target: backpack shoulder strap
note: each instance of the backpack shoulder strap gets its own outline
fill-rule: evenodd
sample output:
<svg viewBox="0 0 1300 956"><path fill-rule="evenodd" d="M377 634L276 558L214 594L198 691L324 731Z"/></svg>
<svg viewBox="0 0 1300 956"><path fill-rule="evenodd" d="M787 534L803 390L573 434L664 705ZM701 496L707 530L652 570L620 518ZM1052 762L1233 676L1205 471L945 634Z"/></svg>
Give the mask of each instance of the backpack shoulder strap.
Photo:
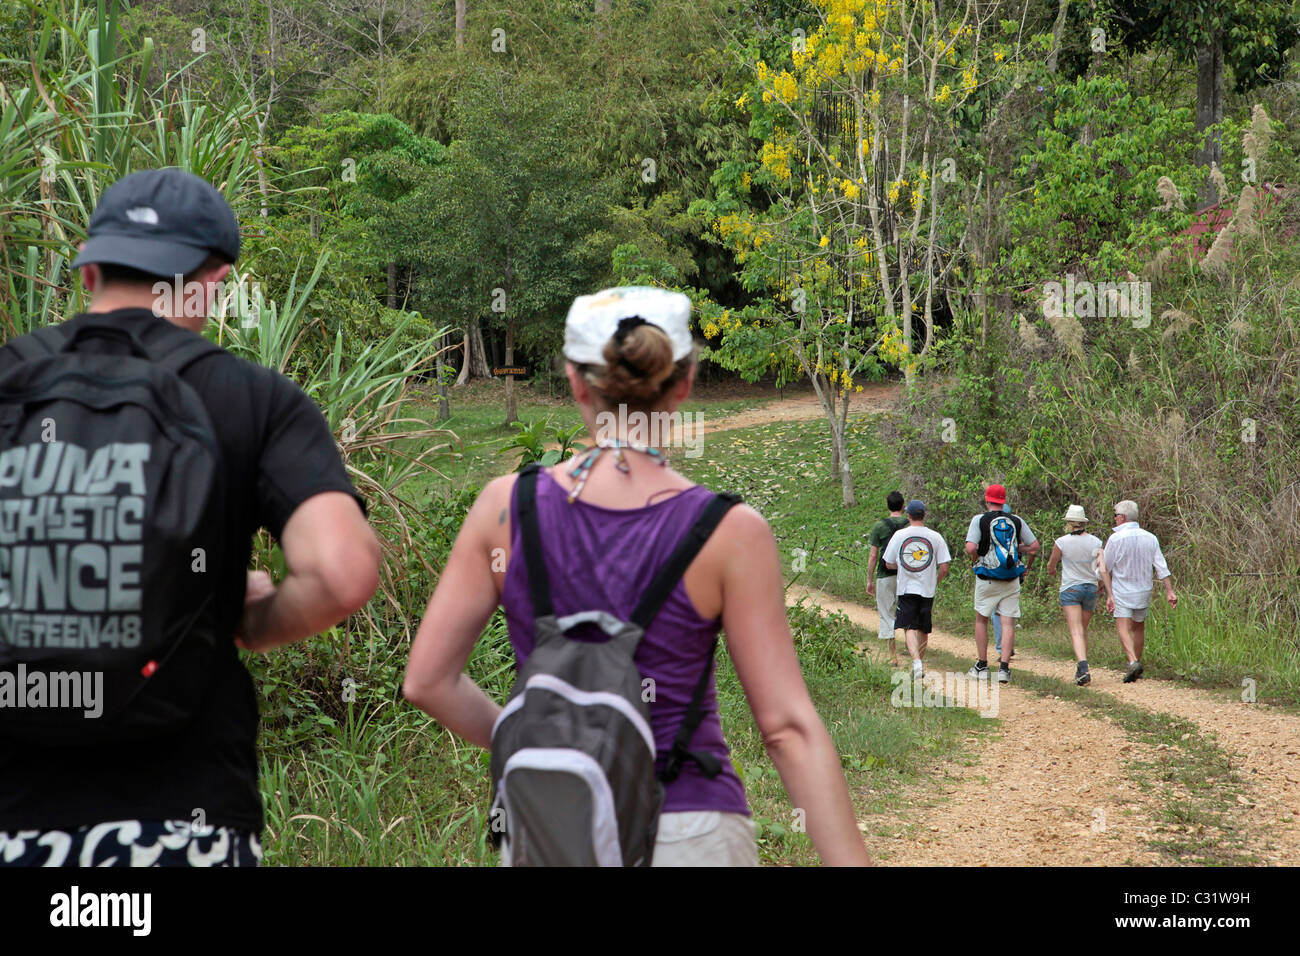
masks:
<svg viewBox="0 0 1300 956"><path fill-rule="evenodd" d="M981 557L985 556L988 552L991 545L991 537L990 528L995 512L987 511L980 517L979 526L980 533L979 542L977 548L977 554Z"/></svg>
<svg viewBox="0 0 1300 956"><path fill-rule="evenodd" d="M31 333L20 336L6 343L4 347L11 349L24 362L55 354L62 350L68 339L66 332L58 326L47 326L35 330Z"/></svg>
<svg viewBox="0 0 1300 956"><path fill-rule="evenodd" d="M655 576L630 619L644 630L654 618L679 580L728 511L743 500L738 494L718 493L709 503L665 564ZM705 776L712 779L722 771L722 765L715 756L706 752L689 750L690 743L703 718L703 702L713 670L717 641L715 636L702 673L694 689L685 715L674 740L659 778L666 783L675 780L680 774L686 760L694 761Z"/></svg>
<svg viewBox="0 0 1300 956"><path fill-rule="evenodd" d="M1017 546L1023 540L1022 521L1019 516L1012 514L1008 515L1012 523L1016 533Z"/></svg>
<svg viewBox="0 0 1300 956"><path fill-rule="evenodd" d="M534 617L544 617L553 614L548 573L542 548L536 508L536 485L541 466L534 462L524 468L517 479L515 489L518 518L520 522L525 563Z"/></svg>
<svg viewBox="0 0 1300 956"><path fill-rule="evenodd" d="M718 493L710 502L683 538L667 561L655 575L629 619L645 632L679 580L728 511L743 500L739 495L728 493Z"/></svg>

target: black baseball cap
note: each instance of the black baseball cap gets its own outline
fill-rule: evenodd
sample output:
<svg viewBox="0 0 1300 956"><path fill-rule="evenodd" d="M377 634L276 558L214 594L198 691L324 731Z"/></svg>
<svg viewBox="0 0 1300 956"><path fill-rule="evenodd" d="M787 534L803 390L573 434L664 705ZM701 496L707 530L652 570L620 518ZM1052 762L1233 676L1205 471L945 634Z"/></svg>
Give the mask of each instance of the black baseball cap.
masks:
<svg viewBox="0 0 1300 956"><path fill-rule="evenodd" d="M134 172L109 187L100 198L89 224L88 238L72 266L96 263L116 264L161 277L190 274L214 253L230 263L236 262L240 248L239 225L231 206L217 189L198 175L173 167Z"/></svg>

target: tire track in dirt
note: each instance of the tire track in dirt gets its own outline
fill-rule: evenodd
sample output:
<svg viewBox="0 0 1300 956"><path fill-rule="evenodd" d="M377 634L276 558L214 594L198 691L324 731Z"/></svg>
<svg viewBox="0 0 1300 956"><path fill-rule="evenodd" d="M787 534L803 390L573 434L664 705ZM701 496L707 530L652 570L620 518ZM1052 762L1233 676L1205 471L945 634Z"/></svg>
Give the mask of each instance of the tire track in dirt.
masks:
<svg viewBox="0 0 1300 956"><path fill-rule="evenodd" d="M1140 803L1117 759L1147 758L1154 749L1132 741L1113 722L1089 720L1076 731L1083 709L1066 701L1041 698L1031 707L1033 692L1016 690L1014 683L1001 689L999 715L1005 721L1001 739L981 753L982 765L1000 776L985 785L961 767L946 771L959 782L950 792L955 808L977 801L982 810L951 820L949 810L937 809L938 818L929 822L941 834L960 834L963 826L1011 819L1022 832L1037 826L1039 819L1057 819L1048 806L1040 806L1043 818L1023 812L1037 803L1044 787L1061 797L1064 807L1080 806L1069 794L1079 772L1091 789L1080 793L1095 797L1094 807L1105 809L1107 800L1126 792ZM1239 704L1209 692L1165 681L1146 679L1125 686L1118 671L1094 668L1090 689L1145 710L1177 716L1194 723L1204 735L1232 755L1243 784L1251 793L1239 822L1251 833L1252 851L1272 865L1300 865L1300 717L1258 704ZM801 586L792 586L786 596L793 601L805 597L825 610L841 612L873 633L879 625L874 609ZM1072 664L1017 649L1013 671L1021 670L1042 676L1069 680L1073 675ZM974 639L935 630L929 647L973 660ZM1011 791L1020 797L1005 808L1010 814L990 817L987 810L1007 801L1002 784L1025 780L1028 789ZM1009 844L991 862L1011 863L1018 848ZM1085 863L1087 859L1074 859L1066 847L1067 859L1025 859L1018 862ZM1045 851L1052 841L1039 827L1035 837ZM1151 826L1135 823L1133 835L1142 835ZM941 863L975 862L944 857L931 861ZM972 780L988 788L968 794ZM1107 830L1112 830L1112 815L1107 811ZM1134 848L1131 862L1143 861ZM1016 744L1029 753L1017 753Z"/></svg>

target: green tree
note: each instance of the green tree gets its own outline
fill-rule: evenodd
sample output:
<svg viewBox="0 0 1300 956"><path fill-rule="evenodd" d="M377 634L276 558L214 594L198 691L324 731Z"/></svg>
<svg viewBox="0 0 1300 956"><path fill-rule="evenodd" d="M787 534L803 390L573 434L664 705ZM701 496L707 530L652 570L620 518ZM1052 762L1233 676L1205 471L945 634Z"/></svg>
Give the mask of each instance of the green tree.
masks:
<svg viewBox="0 0 1300 956"><path fill-rule="evenodd" d="M1202 207L1218 200L1208 175L1212 163L1222 166L1222 140L1219 127L1224 118L1225 66L1232 70L1235 90L1243 93L1282 77L1288 52L1300 39L1300 4L1293 0L1116 0L1110 21L1119 27L1125 46L1139 50L1153 43L1169 47L1177 58L1196 63L1196 131L1202 135L1196 162L1206 170L1198 193Z"/></svg>
<svg viewBox="0 0 1300 956"><path fill-rule="evenodd" d="M555 346L569 301L589 287L610 261L606 246L595 239L608 223L611 182L582 147L582 113L574 97L533 78L502 69L482 68L466 78L456 112L455 136L445 161L429 178L418 199L425 216L423 238L417 254L428 267L418 279L420 296L464 318L466 350L462 379L474 374L481 323L493 323L505 331L505 364L512 365L521 346L537 354ZM513 376L506 376L506 422L517 419Z"/></svg>

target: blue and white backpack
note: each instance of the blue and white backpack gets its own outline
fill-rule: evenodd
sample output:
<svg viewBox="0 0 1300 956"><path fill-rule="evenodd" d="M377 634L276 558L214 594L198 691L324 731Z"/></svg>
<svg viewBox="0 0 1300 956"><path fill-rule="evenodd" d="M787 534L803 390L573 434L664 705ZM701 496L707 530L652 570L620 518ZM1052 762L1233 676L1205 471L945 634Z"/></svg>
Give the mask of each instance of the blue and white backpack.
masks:
<svg viewBox="0 0 1300 956"><path fill-rule="evenodd" d="M1019 545L1022 535L1022 522L1018 516L1006 512L990 511L982 515L979 522L980 536L978 547L978 560L975 567L975 576L998 580L1012 580L1021 578L1028 570L1020 561Z"/></svg>

